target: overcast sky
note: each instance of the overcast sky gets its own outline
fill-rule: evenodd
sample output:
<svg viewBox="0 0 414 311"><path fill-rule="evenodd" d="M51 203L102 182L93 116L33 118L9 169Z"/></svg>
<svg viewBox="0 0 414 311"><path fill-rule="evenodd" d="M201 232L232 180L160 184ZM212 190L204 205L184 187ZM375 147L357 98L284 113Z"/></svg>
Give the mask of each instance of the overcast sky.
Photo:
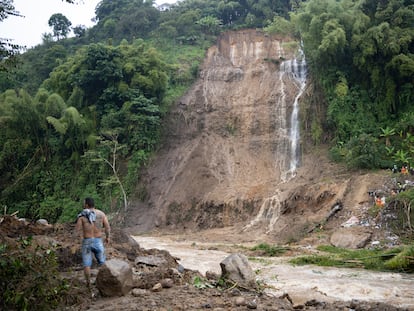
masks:
<svg viewBox="0 0 414 311"><path fill-rule="evenodd" d="M2 22L0 22L0 38L4 38L13 39L12 43L18 44L29 48L41 43L42 33L51 33L52 29L48 25L48 21L51 15L57 13L61 13L67 17L71 22L73 27L79 25L83 25L90 27L94 24L91 20L95 15L94 11L96 6L101 0L88 0L78 1L84 3L76 4L68 4L60 0L14 0L14 5L16 9L25 18L11 16ZM156 0L156 4L171 3L175 3L177 0Z"/></svg>

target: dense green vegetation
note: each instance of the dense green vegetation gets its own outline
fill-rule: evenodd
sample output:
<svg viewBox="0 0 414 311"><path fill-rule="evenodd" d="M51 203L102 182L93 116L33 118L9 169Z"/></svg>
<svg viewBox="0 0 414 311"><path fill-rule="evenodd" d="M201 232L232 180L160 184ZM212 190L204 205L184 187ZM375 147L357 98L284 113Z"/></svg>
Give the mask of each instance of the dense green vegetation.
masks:
<svg viewBox="0 0 414 311"><path fill-rule="evenodd" d="M308 126L304 132L315 143L327 142L331 144L331 154L336 160L344 161L352 168L382 168L405 164L413 166L414 134L414 108L412 104L414 95L414 1L402 0L377 1L369 0L312 0L306 1L272 0L183 0L164 11L159 11L151 0L102 0L96 9L96 25L90 29L74 26L74 37L67 38L69 23L64 16L55 15L49 21L53 33L43 36L43 43L17 57L17 65L10 64L11 56L15 59L16 48L3 41L0 47L3 70L0 74L0 204L11 212L18 210L21 217L45 217L52 221L65 221L73 218L80 206L80 200L87 195L96 198L98 206L106 210L125 208L140 176L140 169L147 163L160 140L163 118L174 100L180 97L197 77L198 67L204 56L205 51L222 31L245 28L262 28L267 32L293 36L302 41L315 97L302 112ZM0 4L5 10L0 20L17 13L12 0ZM145 189L138 194L145 197Z"/></svg>
<svg viewBox="0 0 414 311"><path fill-rule="evenodd" d="M292 14L292 19L303 41L304 49L312 76L320 87L325 97L327 114L320 124L325 131L330 133L334 146L332 153L336 158L343 159L352 167L372 168L390 167L393 162L399 165L412 164L413 139L414 63L414 1L395 0L383 1L365 0L361 1L341 0L312 0L306 2L301 8Z"/></svg>

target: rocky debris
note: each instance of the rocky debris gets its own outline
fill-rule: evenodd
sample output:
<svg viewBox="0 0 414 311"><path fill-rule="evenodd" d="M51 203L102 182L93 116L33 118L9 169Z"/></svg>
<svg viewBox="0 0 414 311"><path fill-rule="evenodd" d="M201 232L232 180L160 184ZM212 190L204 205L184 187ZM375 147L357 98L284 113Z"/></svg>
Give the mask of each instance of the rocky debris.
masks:
<svg viewBox="0 0 414 311"><path fill-rule="evenodd" d="M331 244L337 247L342 248L355 249L364 248L369 242L371 240L372 234L371 230L364 227L350 227L348 228L340 228L334 232L331 236L330 240Z"/></svg>
<svg viewBox="0 0 414 311"><path fill-rule="evenodd" d="M248 303L246 303L246 299L243 297L236 297L234 301L235 305L240 306L244 306Z"/></svg>
<svg viewBox="0 0 414 311"><path fill-rule="evenodd" d="M123 259L133 262L137 256L141 255L143 251L140 247L136 240L134 239L123 230L116 228L112 228L111 234L112 238L110 239L115 243L111 243L112 248L107 248L109 255L118 256L123 256Z"/></svg>
<svg viewBox="0 0 414 311"><path fill-rule="evenodd" d="M354 216L351 217L345 222L341 224L341 226L346 228L358 225L360 224L360 221L358 217Z"/></svg>
<svg viewBox="0 0 414 311"><path fill-rule="evenodd" d="M154 292L158 292L162 290L162 285L161 283L157 283L152 287L151 291Z"/></svg>
<svg viewBox="0 0 414 311"><path fill-rule="evenodd" d="M293 311L292 305L288 301L265 295L261 295L254 292L243 291L240 297L235 297L230 295L229 291L212 288L208 288L201 290L187 284L155 292L148 290L133 290L131 295L125 296L118 298L118 305L115 301L101 300L97 300L90 306L89 310L123 310L127 311L131 310L150 311L158 310L161 311L207 310L224 311L244 311L252 309L272 311L288 310ZM123 300L119 304L119 299Z"/></svg>
<svg viewBox="0 0 414 311"><path fill-rule="evenodd" d="M344 305L351 310L360 311L379 311L377 310L386 311L409 311L410 309L394 307L383 303L377 302L379 303L373 303L365 302L357 300L352 300L351 302L347 303L343 303L343 306Z"/></svg>
<svg viewBox="0 0 414 311"><path fill-rule="evenodd" d="M51 226L47 220L45 219L39 219L36 221L36 225L37 224L45 226Z"/></svg>
<svg viewBox="0 0 414 311"><path fill-rule="evenodd" d="M143 289L135 288L131 291L132 296L137 297L141 296L146 295L147 291L148 290Z"/></svg>
<svg viewBox="0 0 414 311"><path fill-rule="evenodd" d="M160 284L162 285L162 288L169 288L173 287L174 283L174 280L170 278L166 278L162 280Z"/></svg>
<svg viewBox="0 0 414 311"><path fill-rule="evenodd" d="M4 237L15 238L22 236L47 235L54 231L54 227L46 222L48 221L35 222L21 221L14 215L2 215L0 218L0 237Z"/></svg>
<svg viewBox="0 0 414 311"><path fill-rule="evenodd" d="M206 271L205 275L207 279L211 280L218 281L220 277L218 274L213 271L207 270L209 271Z"/></svg>
<svg viewBox="0 0 414 311"><path fill-rule="evenodd" d="M40 231L35 223L26 224L13 217L2 216L3 221L0 225L0 242L12 245L33 232L47 232L33 237L34 245L40 245L54 251L57 255L62 275L70 285L69 291L64 310L70 311L133 310L148 311L159 310L165 311L170 310L202 310L207 309L232 311L251 310L265 310L269 311L284 310L323 310L327 311L340 310L405 310L381 304L354 301L348 302L325 303L324 301L314 300L298 305L294 305L288 296L278 298L264 293L256 289L248 289L232 283L230 288L208 287L199 288L194 285L195 277L203 278L201 274L196 271L186 269L178 264L176 258L166 251L155 249L142 249L135 241L131 241L124 231L114 227L112 231L113 240L107 247L108 260L104 267L92 269L92 281L96 278L96 288L92 286L93 298L86 289L82 270L78 237L73 232L73 224L52 225L52 229L44 228ZM254 283L255 275L249 266L244 264L248 261L244 255L234 254L224 260L232 263L232 266L225 264L225 271L243 271L241 276L237 273L230 278L237 280L250 280ZM125 271L127 276L116 285L109 285L108 280L113 278L113 274L121 274ZM210 282L217 285L220 277L213 272L205 275L217 282ZM117 295L113 292L106 293L106 290L112 290L117 288ZM105 282L107 287L103 287L101 277ZM17 232L21 232L20 236L13 237ZM112 271L103 272L104 269L111 270L107 267L111 267ZM116 296L102 297L105 295L114 295ZM132 284L130 278L132 274Z"/></svg>
<svg viewBox="0 0 414 311"><path fill-rule="evenodd" d="M140 256L138 256L134 259L133 272L133 278L134 288L149 289L153 289L156 284L161 284L160 289L172 287L172 286L185 284L192 281L195 276L202 276L199 272L186 269L179 265L176 259L168 252L164 250L151 249L149 250L144 250Z"/></svg>
<svg viewBox="0 0 414 311"><path fill-rule="evenodd" d="M121 296L126 295L131 290L133 286L132 269L128 262L122 260L116 259L112 259L107 261L100 269L96 278L96 285L98 289L102 296L108 297Z"/></svg>
<svg viewBox="0 0 414 311"><path fill-rule="evenodd" d="M222 277L227 280L234 282L238 286L252 289L256 287L256 279L253 270L250 265L246 256L242 254L232 254L225 258L220 264L222 272Z"/></svg>
<svg viewBox="0 0 414 311"><path fill-rule="evenodd" d="M160 266L164 266L168 263L167 262L164 258L158 256L150 255L148 256L140 256L135 258L135 265L144 264L150 266L158 267Z"/></svg>

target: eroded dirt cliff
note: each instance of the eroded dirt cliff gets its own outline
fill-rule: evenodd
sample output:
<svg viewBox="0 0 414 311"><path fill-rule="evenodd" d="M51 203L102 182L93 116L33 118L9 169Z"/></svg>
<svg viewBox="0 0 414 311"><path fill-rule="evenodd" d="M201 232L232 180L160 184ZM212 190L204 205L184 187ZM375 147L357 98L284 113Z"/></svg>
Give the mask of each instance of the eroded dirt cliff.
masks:
<svg viewBox="0 0 414 311"><path fill-rule="evenodd" d="M291 169L291 143L289 135L294 101L300 87L293 71L286 72L286 63L298 56L298 44L289 38L267 36L254 30L245 30L223 34L217 44L208 50L197 82L176 104L167 119L168 124L162 146L147 171L144 182L148 197L147 203L133 203L126 224L134 234L156 228L168 228L176 230L196 230L212 228L234 227L239 240L244 237L283 242L301 239L311 233L313 227L324 221L334 205L340 202L344 208L324 228L335 227L353 215L358 214L372 204L368 195L369 191L385 182L386 177L383 173L366 175L362 172L349 172L343 167L329 162L324 147L302 149L296 170ZM306 89L298 103L311 94Z"/></svg>

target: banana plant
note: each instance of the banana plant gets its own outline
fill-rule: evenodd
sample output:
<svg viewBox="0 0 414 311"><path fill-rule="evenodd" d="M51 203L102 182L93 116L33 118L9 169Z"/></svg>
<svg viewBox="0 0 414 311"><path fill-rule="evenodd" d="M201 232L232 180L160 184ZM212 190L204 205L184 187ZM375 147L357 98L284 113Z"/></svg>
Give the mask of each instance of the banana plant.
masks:
<svg viewBox="0 0 414 311"><path fill-rule="evenodd" d="M394 154L393 159L397 162L402 165L409 164L412 159L409 155L409 152L400 149Z"/></svg>

